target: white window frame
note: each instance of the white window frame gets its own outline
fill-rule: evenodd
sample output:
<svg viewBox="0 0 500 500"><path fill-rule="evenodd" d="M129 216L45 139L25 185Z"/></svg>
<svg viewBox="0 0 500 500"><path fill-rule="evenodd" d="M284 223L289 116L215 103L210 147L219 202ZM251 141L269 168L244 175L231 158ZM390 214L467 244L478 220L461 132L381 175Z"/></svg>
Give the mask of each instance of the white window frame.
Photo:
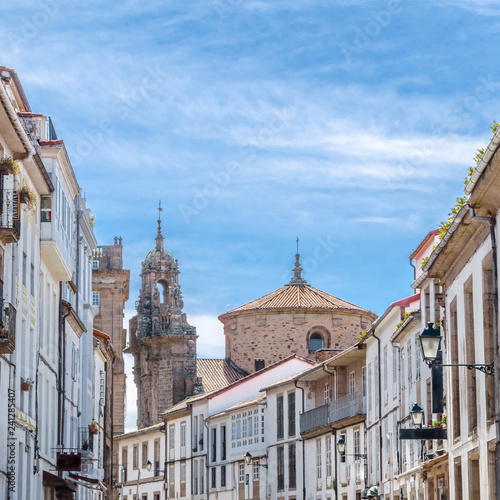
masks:
<svg viewBox="0 0 500 500"><path fill-rule="evenodd" d="M186 422L181 422L180 425L180 438L181 456L184 457L186 456Z"/></svg>
<svg viewBox="0 0 500 500"><path fill-rule="evenodd" d="M351 371L349 374L349 393L350 395L355 394L356 385L355 382L355 371Z"/></svg>
<svg viewBox="0 0 500 500"><path fill-rule="evenodd" d="M332 456L331 451L332 453L331 446L332 440L331 436L327 436L325 440L326 458L326 474L327 482L330 482L332 474Z"/></svg>
<svg viewBox="0 0 500 500"><path fill-rule="evenodd" d="M175 455L175 424L173 424L169 426L169 459L174 459Z"/></svg>
<svg viewBox="0 0 500 500"><path fill-rule="evenodd" d="M253 481L258 481L259 479L259 474L260 464L259 460L255 460L252 465L253 467Z"/></svg>
<svg viewBox="0 0 500 500"><path fill-rule="evenodd" d="M321 487L322 473L322 446L321 439L317 439L316 442L316 467L317 485L319 489Z"/></svg>

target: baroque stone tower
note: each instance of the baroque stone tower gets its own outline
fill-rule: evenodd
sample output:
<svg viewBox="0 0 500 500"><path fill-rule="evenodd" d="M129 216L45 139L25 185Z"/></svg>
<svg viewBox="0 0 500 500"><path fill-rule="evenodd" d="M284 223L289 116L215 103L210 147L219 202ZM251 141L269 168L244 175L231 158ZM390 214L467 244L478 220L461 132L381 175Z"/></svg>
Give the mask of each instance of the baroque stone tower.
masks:
<svg viewBox="0 0 500 500"><path fill-rule="evenodd" d="M138 406L137 425L139 429L159 422L161 413L184 398L201 390L200 380L196 375L196 329L187 323L186 315L183 311L183 304L178 277L180 273L178 263L163 246L163 237L161 233L161 219L159 218L155 248L149 252L142 264L140 297L136 305L137 315L130 320L130 345L125 352L134 354L134 377L138 393Z"/></svg>

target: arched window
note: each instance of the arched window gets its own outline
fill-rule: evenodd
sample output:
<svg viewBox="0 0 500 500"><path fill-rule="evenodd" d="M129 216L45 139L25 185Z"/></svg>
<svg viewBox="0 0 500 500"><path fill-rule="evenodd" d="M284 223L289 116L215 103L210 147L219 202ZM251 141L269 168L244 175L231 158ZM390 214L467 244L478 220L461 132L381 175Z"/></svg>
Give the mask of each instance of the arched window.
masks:
<svg viewBox="0 0 500 500"><path fill-rule="evenodd" d="M157 282L156 288L158 292L159 298L159 302L162 304L167 304L168 302L168 297L169 287L167 282L163 280L161 280Z"/></svg>
<svg viewBox="0 0 500 500"><path fill-rule="evenodd" d="M324 339L321 333L317 332L313 332L310 336L309 343L309 351L312 352L316 351L323 348L324 346Z"/></svg>

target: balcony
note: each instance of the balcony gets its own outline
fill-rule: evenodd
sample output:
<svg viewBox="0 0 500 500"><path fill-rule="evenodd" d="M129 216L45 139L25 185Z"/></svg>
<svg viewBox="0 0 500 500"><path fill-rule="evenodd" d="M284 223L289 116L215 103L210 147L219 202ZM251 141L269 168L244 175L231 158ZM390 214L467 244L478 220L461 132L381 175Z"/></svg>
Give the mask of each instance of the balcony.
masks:
<svg viewBox="0 0 500 500"><path fill-rule="evenodd" d="M4 189L0 191L0 239L4 244L17 242L20 237L20 225L19 212L18 195L17 191Z"/></svg>
<svg viewBox="0 0 500 500"><path fill-rule="evenodd" d="M350 394L331 403L329 415L330 423L334 423L344 419L366 414L366 397L362 397L356 394Z"/></svg>
<svg viewBox="0 0 500 500"><path fill-rule="evenodd" d="M15 333L16 313L16 309L10 304L0 299L1 314L0 331L0 353L5 354L11 354L15 349Z"/></svg>
<svg viewBox="0 0 500 500"><path fill-rule="evenodd" d="M324 405L319 407L315 408L300 415L300 433L306 433L325 426L329 426L329 405Z"/></svg>
<svg viewBox="0 0 500 500"><path fill-rule="evenodd" d="M82 457L94 452L94 434L89 431L89 427L79 427L79 443L78 448L82 451Z"/></svg>
<svg viewBox="0 0 500 500"><path fill-rule="evenodd" d="M43 259L58 281L71 281L72 277L72 254L70 241L65 227L55 212L49 208L44 208L41 213L41 225L40 236L41 254ZM46 206L51 206L48 202Z"/></svg>
<svg viewBox="0 0 500 500"><path fill-rule="evenodd" d="M356 394L352 394L336 400L328 405L325 405L315 408L300 415L300 430L301 434L308 433L325 427L332 426L337 422L349 418L366 415L366 398Z"/></svg>

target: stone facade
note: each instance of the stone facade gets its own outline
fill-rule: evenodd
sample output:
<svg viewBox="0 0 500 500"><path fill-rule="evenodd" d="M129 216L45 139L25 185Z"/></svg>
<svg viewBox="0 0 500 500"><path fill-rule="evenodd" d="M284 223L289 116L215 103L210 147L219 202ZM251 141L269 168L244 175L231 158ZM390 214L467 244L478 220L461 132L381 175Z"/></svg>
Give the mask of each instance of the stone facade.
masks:
<svg viewBox="0 0 500 500"><path fill-rule="evenodd" d="M310 335L315 332L323 332L325 339L325 348L334 350L329 352L333 355L336 349L344 349L351 346L357 342L361 334L371 327L372 318L367 315L303 310L299 311L285 311L277 309L266 314L240 313L226 321L224 325L224 333L226 337L226 356L241 369L251 373L256 370L256 361L264 360L266 366L294 354L302 356L315 358L318 354L310 349Z"/></svg>
<svg viewBox="0 0 500 500"><path fill-rule="evenodd" d="M178 277L180 273L178 263L163 246L163 237L161 233L161 221L158 219L158 234L156 238L156 246L147 256L142 265L140 297L137 306L137 314L130 322L130 345L126 352L134 354L134 378L138 392L138 411L137 422L138 428L146 427L158 423L162 412L187 397L202 390L200 379L196 375L196 329L187 323L187 318L183 310L183 304Z"/></svg>
<svg viewBox="0 0 500 500"><path fill-rule="evenodd" d="M115 238L114 246L100 246L93 252L93 260L92 287L94 294L92 301L97 313L94 319L94 328L109 334L116 355L113 367L113 435L124 434L125 403L126 377L124 368L123 351L126 346L126 331L123 327L124 308L129 296L130 270L123 270L122 251L122 238Z"/></svg>
<svg viewBox="0 0 500 500"><path fill-rule="evenodd" d="M308 285L301 275L299 256L297 254L294 276L288 285L265 296L226 313L219 317L223 324L226 341L226 358L241 369L251 373L294 354L315 359L321 361L332 356L338 351L351 346L357 342L362 334L368 330L376 317L374 313L327 294Z"/></svg>

